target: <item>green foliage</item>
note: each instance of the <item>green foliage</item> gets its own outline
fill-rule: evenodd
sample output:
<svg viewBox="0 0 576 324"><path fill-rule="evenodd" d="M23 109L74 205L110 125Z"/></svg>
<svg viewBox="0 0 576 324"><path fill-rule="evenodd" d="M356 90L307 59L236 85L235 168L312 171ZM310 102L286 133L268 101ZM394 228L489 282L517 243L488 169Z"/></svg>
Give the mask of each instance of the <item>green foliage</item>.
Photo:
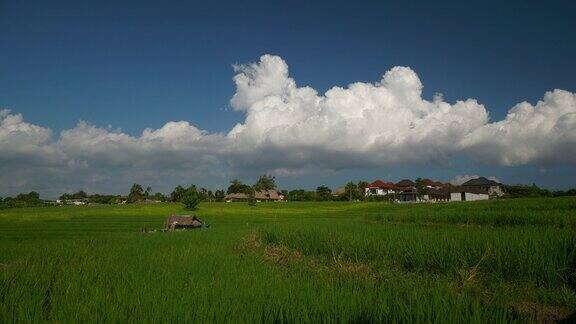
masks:
<svg viewBox="0 0 576 324"><path fill-rule="evenodd" d="M104 204L111 204L119 202L120 197L116 195L109 195L95 194L89 195L84 191L80 190L80 191L71 194L67 193L62 194L59 199L64 202L75 200L80 200L85 201L89 203Z"/></svg>
<svg viewBox="0 0 576 324"><path fill-rule="evenodd" d="M307 191L303 189L296 189L288 192L287 199L289 201L295 201L293 202L302 201L315 201L316 199L316 192L314 191Z"/></svg>
<svg viewBox="0 0 576 324"><path fill-rule="evenodd" d="M85 191L81 190L79 191L71 194L67 193L62 194L59 198L61 200L69 200L84 199L88 198L88 194Z"/></svg>
<svg viewBox="0 0 576 324"><path fill-rule="evenodd" d="M254 186L255 191L268 190L272 190L276 189L275 178L271 175L261 175Z"/></svg>
<svg viewBox="0 0 576 324"><path fill-rule="evenodd" d="M173 202L180 202L181 200L181 199L186 191L186 189L180 185L178 185L173 191L170 195L170 201Z"/></svg>
<svg viewBox="0 0 576 324"><path fill-rule="evenodd" d="M427 194L428 194L428 188L424 185L423 180L422 178L417 178L415 181L416 192L417 192L418 197L422 197Z"/></svg>
<svg viewBox="0 0 576 324"><path fill-rule="evenodd" d="M200 202L202 201L202 198L200 194L196 189L196 187L192 185L186 190L180 199L180 202L184 204L184 208L187 210L195 210Z"/></svg>
<svg viewBox="0 0 576 324"><path fill-rule="evenodd" d="M141 201L144 199L144 191L143 187L139 184L133 184L130 190L130 192L127 199L129 203L133 203Z"/></svg>
<svg viewBox="0 0 576 324"><path fill-rule="evenodd" d="M361 196L364 196L365 194L365 187L366 189L369 185L370 184L366 181L359 181L357 185L358 189L360 192Z"/></svg>
<svg viewBox="0 0 576 324"><path fill-rule="evenodd" d="M152 189L149 185L145 191L140 184L134 184L131 188L129 194L127 198L127 202L130 203L152 201L161 202L169 200L165 195L161 193L157 193L153 194ZM171 198L173 198L174 192L171 194ZM179 201L177 200L171 200L174 201Z"/></svg>
<svg viewBox="0 0 576 324"><path fill-rule="evenodd" d="M247 204L250 206L254 206L256 205L255 190L251 190L249 194L248 195Z"/></svg>
<svg viewBox="0 0 576 324"><path fill-rule="evenodd" d="M243 183L239 180L235 179L230 182L230 185L227 190L227 194L240 193L249 194L252 189L252 187Z"/></svg>
<svg viewBox="0 0 576 324"><path fill-rule="evenodd" d="M217 202L223 202L225 197L225 192L222 190L216 190L214 194L215 200Z"/></svg>
<svg viewBox="0 0 576 324"><path fill-rule="evenodd" d="M155 201L164 202L168 200L166 196L163 194L159 192L149 196L150 199Z"/></svg>
<svg viewBox="0 0 576 324"><path fill-rule="evenodd" d="M358 185L353 182L348 182L345 187L345 193L343 194L341 198L349 201L360 200L362 199L364 195L360 191L358 187Z"/></svg>
<svg viewBox="0 0 576 324"><path fill-rule="evenodd" d="M44 206L47 204L40 199L40 195L34 191L30 191L32 192L19 194L15 197L6 197L2 199L0 197L0 209L16 208L27 207L33 207Z"/></svg>
<svg viewBox="0 0 576 324"><path fill-rule="evenodd" d="M513 185L505 186L506 197L512 198L533 197L548 197L552 196L551 192L545 189L540 189L537 185L534 184L530 185Z"/></svg>
<svg viewBox="0 0 576 324"><path fill-rule="evenodd" d="M565 191L559 190L551 192L550 190L540 188L535 184L530 185L509 185L504 187L505 195L506 198L524 198L553 197L576 196L576 188L570 189Z"/></svg>
<svg viewBox="0 0 576 324"><path fill-rule="evenodd" d="M332 193L331 189L326 186L319 186L316 190L316 200L321 201L328 201L332 199Z"/></svg>
<svg viewBox="0 0 576 324"><path fill-rule="evenodd" d="M559 190L555 191L551 194L555 197L573 196L576 196L576 188L575 188L564 191L563 190Z"/></svg>

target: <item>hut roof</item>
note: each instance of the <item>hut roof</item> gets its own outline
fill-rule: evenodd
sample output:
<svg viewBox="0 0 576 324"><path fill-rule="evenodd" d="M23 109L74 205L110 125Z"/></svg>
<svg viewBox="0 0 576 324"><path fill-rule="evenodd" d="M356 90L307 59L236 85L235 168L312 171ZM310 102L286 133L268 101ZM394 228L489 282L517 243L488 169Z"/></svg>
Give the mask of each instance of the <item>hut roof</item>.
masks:
<svg viewBox="0 0 576 324"><path fill-rule="evenodd" d="M248 197L248 195L244 193L233 193L225 196L226 201L227 200L232 199L247 199Z"/></svg>
<svg viewBox="0 0 576 324"><path fill-rule="evenodd" d="M281 200L281 199L277 191L275 190L262 190L255 193L255 198L259 200Z"/></svg>
<svg viewBox="0 0 576 324"><path fill-rule="evenodd" d="M167 222L169 224L176 223L180 225L193 225L197 224L194 222L199 222L199 220L196 216L192 215L173 215L168 217Z"/></svg>

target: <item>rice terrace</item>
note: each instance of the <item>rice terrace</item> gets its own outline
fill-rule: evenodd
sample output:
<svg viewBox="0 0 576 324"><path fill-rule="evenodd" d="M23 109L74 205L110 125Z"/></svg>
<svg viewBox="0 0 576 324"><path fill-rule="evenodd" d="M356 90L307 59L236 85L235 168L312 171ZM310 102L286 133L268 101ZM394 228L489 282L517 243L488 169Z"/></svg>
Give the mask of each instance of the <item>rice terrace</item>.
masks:
<svg viewBox="0 0 576 324"><path fill-rule="evenodd" d="M391 204L384 202L312 202L258 203L255 207L242 203L201 203L195 214L211 225L209 229L162 232L166 215L184 213L181 204L176 203L20 208L0 210L0 322L356 322L549 322L573 319L576 308L576 198L560 197L437 204Z"/></svg>

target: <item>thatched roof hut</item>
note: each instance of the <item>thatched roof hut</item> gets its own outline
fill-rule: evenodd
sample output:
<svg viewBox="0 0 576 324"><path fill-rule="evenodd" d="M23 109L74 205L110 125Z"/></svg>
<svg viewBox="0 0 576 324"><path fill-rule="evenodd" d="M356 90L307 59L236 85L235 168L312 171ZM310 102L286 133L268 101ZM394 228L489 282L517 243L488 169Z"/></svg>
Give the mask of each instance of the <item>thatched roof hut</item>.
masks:
<svg viewBox="0 0 576 324"><path fill-rule="evenodd" d="M172 215L167 218L165 224L165 230L172 230L180 228L197 228L202 227L202 222L196 216L190 215Z"/></svg>

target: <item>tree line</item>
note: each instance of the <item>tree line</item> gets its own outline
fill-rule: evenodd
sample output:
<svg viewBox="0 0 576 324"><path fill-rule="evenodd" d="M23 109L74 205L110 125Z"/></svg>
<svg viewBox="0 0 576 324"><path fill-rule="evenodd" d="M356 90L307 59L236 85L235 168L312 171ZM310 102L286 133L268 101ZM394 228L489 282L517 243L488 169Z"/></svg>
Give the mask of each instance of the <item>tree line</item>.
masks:
<svg viewBox="0 0 576 324"><path fill-rule="evenodd" d="M36 207L45 206L46 202L40 199L39 192L32 191L28 193L21 193L14 197L3 197L5 198L0 197L0 209L14 208L23 207Z"/></svg>
<svg viewBox="0 0 576 324"><path fill-rule="evenodd" d="M59 197L62 202L79 201L95 204L138 203L149 202L179 202L184 204L187 209L195 209L200 202L223 202L227 194L247 194L249 204L255 203L254 193L261 190L277 190L275 178L270 175L261 175L253 185L246 184L237 179L232 180L226 191L222 190L211 190L191 184L187 187L178 184L168 196L160 192L152 193L152 189L149 185L145 190L141 184L133 184L127 196L99 194L89 194L82 190L72 193L64 193ZM284 189L280 192L286 201L380 201L392 199L386 196L365 195L365 189L369 183L365 181L348 182L341 191L335 192L325 185L318 186L316 190L294 189L289 191ZM505 198L555 197L570 196L576 196L576 188L565 190L551 190L540 188L535 184L530 185L504 185ZM38 192L32 191L28 193L22 193L12 197L0 197L0 209L23 207L36 207L53 205L53 202L41 199ZM417 179L416 186L419 194L425 194L426 190Z"/></svg>
<svg viewBox="0 0 576 324"><path fill-rule="evenodd" d="M520 198L553 197L572 196L576 196L576 187L568 190L557 190L553 191L546 189L541 188L534 184L531 185L508 185L504 186L504 190L505 194L504 197L509 198Z"/></svg>

